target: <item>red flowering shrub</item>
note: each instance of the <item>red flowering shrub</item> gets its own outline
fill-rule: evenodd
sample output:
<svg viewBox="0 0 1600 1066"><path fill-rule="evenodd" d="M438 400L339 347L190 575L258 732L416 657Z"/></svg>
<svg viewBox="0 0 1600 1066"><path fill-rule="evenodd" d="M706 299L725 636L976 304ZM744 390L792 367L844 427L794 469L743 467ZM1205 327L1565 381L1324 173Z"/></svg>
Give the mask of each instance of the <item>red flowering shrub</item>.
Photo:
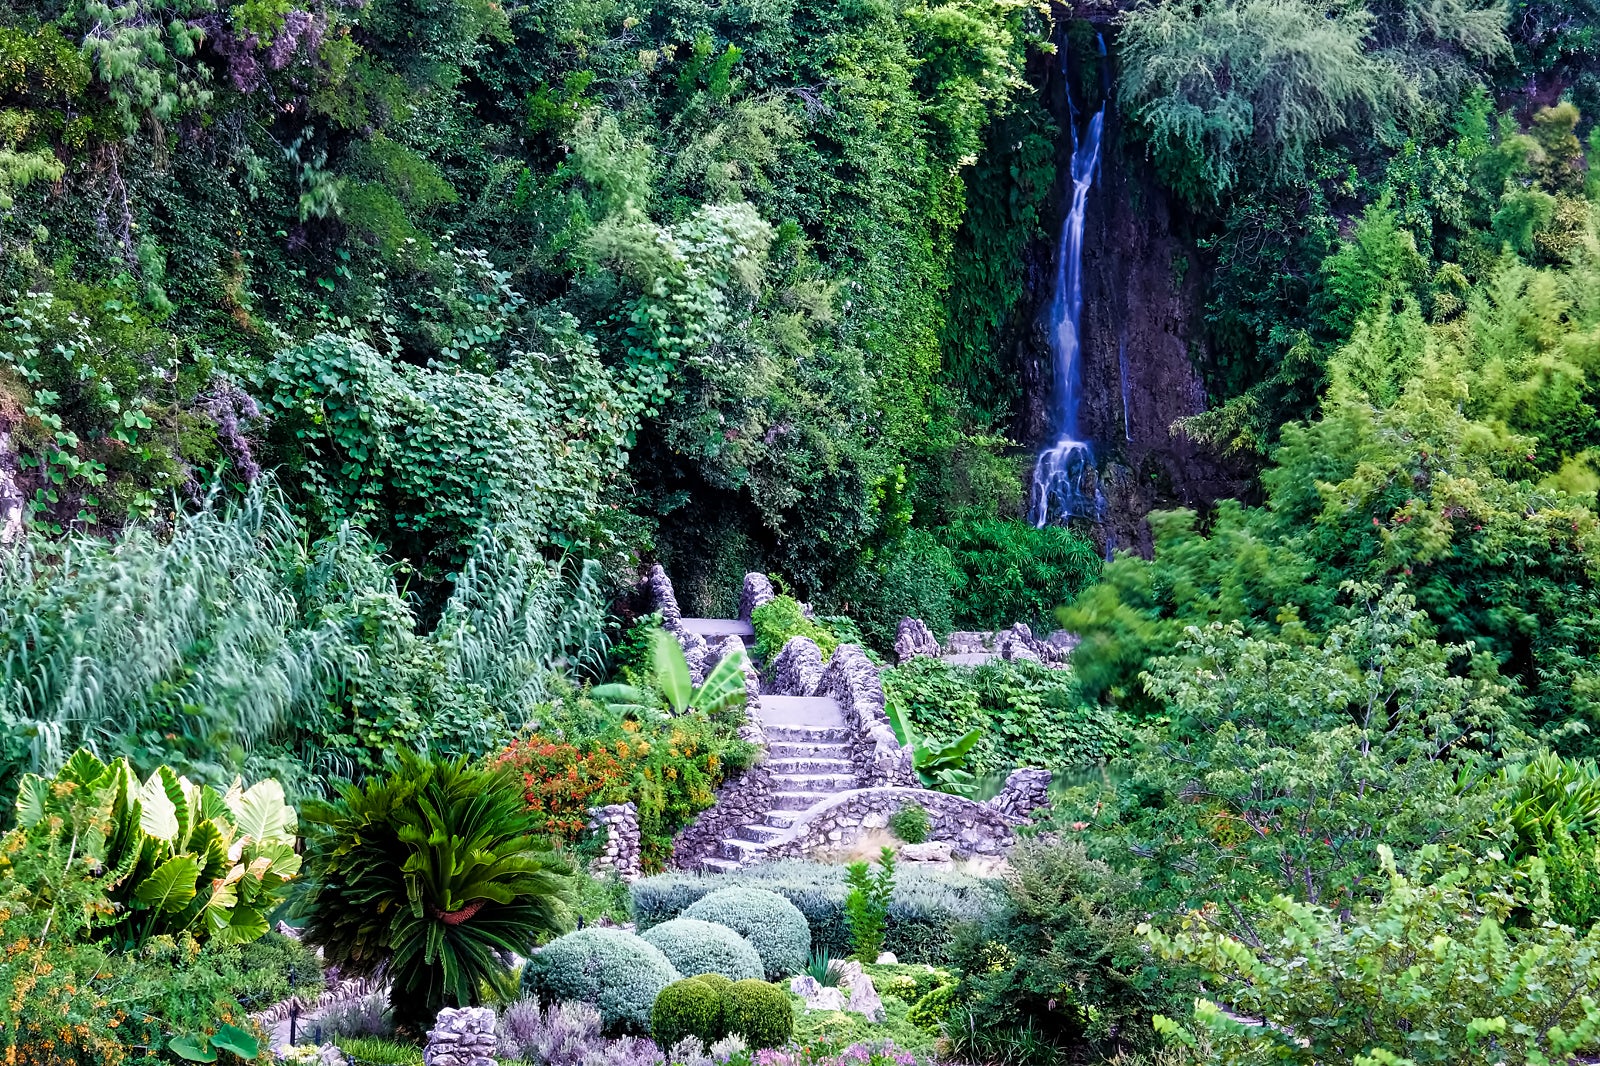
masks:
<svg viewBox="0 0 1600 1066"><path fill-rule="evenodd" d="M552 741L536 734L513 742L496 762L513 766L523 775L524 793L529 809L543 814L543 830L569 843L575 842L586 827L589 808L614 801L613 797L627 792L634 771L608 749L599 746L587 751L572 744Z"/></svg>

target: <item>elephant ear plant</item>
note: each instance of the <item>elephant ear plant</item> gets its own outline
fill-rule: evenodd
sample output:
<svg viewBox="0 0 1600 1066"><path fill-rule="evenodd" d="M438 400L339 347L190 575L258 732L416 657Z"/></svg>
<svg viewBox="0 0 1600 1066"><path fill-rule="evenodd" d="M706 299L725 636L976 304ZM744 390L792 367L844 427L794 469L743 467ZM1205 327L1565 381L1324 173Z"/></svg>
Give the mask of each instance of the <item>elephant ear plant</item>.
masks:
<svg viewBox="0 0 1600 1066"><path fill-rule="evenodd" d="M441 1007L475 1005L486 995L510 996L513 991L507 960L512 953L525 956L550 935L569 927L570 867L556 855L525 804L519 776L503 768L483 768L461 760L427 760L411 756L392 772L357 784L341 783L334 799L306 806L308 876L294 907L305 919L305 939L322 947L326 959L347 976L388 976L396 1023L415 1033L424 1029Z"/></svg>
<svg viewBox="0 0 1600 1066"><path fill-rule="evenodd" d="M225 794L191 782L163 765L141 783L127 758L107 763L80 749L51 780L28 774L21 782L16 808L18 832L69 834L68 851L91 859L102 868L108 911L93 923L98 932L120 946L133 946L151 936L184 933L222 943L247 943L268 932L267 914L278 904L301 865L293 846L298 822L277 781L263 780L246 789L237 781Z"/></svg>

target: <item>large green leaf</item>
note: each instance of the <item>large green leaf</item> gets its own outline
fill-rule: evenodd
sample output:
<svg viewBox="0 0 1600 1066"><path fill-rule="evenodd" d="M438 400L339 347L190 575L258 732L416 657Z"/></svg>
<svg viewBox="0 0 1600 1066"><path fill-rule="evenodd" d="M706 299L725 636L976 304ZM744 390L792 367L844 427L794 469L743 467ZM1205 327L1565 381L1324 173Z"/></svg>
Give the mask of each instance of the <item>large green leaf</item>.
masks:
<svg viewBox="0 0 1600 1066"><path fill-rule="evenodd" d="M57 777L57 781L65 781L80 785L89 785L98 782L107 772L108 766L86 749L79 749L63 766Z"/></svg>
<svg viewBox="0 0 1600 1066"><path fill-rule="evenodd" d="M683 650L676 638L664 630L658 629L653 632L653 663L657 683L668 704L675 713L681 713L688 708L692 691L691 678Z"/></svg>
<svg viewBox="0 0 1600 1066"><path fill-rule="evenodd" d="M177 855L166 860L135 888L135 897L139 902L161 914L176 912L186 906L196 896L196 884L200 870L198 861L192 855Z"/></svg>
<svg viewBox="0 0 1600 1066"><path fill-rule="evenodd" d="M219 1057L209 1038L184 1035L173 1037L168 1044L168 1049L185 1061L207 1063L215 1063Z"/></svg>
<svg viewBox="0 0 1600 1066"><path fill-rule="evenodd" d="M747 659L742 648L735 653L725 656L716 664L701 686L692 695L691 704L703 712L712 713L740 703L746 698L744 667Z"/></svg>
<svg viewBox="0 0 1600 1066"><path fill-rule="evenodd" d="M210 1038L212 1045L219 1049L229 1051L246 1060L254 1060L260 1053L260 1046L257 1038L244 1030L231 1024L224 1023Z"/></svg>
<svg viewBox="0 0 1600 1066"><path fill-rule="evenodd" d="M885 710L893 731L900 744L917 746L917 738L908 714L894 701L888 701Z"/></svg>
<svg viewBox="0 0 1600 1066"><path fill-rule="evenodd" d="M27 774L22 778L15 807L18 826L25 829L34 826L44 819L51 792L50 783L33 774Z"/></svg>
<svg viewBox="0 0 1600 1066"><path fill-rule="evenodd" d="M631 713L646 719L653 714L659 715L659 709L655 704L655 695L636 686L618 683L594 686L589 691L589 695L615 712L622 713Z"/></svg>
<svg viewBox="0 0 1600 1066"><path fill-rule="evenodd" d="M286 804L282 787L277 781L269 779L258 782L243 792L230 791L228 798L229 806L233 813L237 835L263 841L284 842L293 840L296 832L296 815L294 809Z"/></svg>
<svg viewBox="0 0 1600 1066"><path fill-rule="evenodd" d="M916 769L935 775L941 771L961 769L967 755L982 737L982 729L973 728L955 740L947 742L925 742L915 747Z"/></svg>
<svg viewBox="0 0 1600 1066"><path fill-rule="evenodd" d="M172 842L179 838L180 824L177 805L183 799L181 790L176 788L175 775L166 767L161 767L144 782L137 795L140 807L140 827L147 836L161 841ZM169 791L165 778L172 778L173 791Z"/></svg>

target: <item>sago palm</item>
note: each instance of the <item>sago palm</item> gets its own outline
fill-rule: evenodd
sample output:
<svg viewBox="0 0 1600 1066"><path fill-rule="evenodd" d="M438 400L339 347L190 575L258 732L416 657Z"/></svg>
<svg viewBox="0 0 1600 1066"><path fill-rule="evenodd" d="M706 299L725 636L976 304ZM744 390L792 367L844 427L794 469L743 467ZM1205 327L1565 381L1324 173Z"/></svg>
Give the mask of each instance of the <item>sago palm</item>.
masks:
<svg viewBox="0 0 1600 1066"><path fill-rule="evenodd" d="M400 1022L421 1029L442 1006L476 1004L486 990L509 991L505 953L528 954L544 936L567 928L570 868L551 851L525 807L518 778L508 772L478 768L462 760L428 762L412 758L399 769L362 787L342 786L335 801L308 807L303 818L312 826L308 850L308 889L300 908L307 918L307 937L348 974L385 974L391 982L391 1003Z"/></svg>

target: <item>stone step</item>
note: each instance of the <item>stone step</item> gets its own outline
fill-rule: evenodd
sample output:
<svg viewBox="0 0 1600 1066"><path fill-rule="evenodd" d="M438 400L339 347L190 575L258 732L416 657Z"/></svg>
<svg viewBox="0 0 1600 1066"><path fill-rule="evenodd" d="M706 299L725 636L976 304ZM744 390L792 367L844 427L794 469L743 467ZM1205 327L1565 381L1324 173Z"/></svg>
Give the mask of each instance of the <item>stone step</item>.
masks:
<svg viewBox="0 0 1600 1066"><path fill-rule="evenodd" d="M849 760L849 745L843 742L831 743L769 742L767 753L769 760L820 758Z"/></svg>
<svg viewBox="0 0 1600 1066"><path fill-rule="evenodd" d="M765 814L763 824L774 829L786 830L792 828L798 820L799 812L787 810L771 810Z"/></svg>
<svg viewBox="0 0 1600 1066"><path fill-rule="evenodd" d="M774 793L770 798L776 809L792 811L805 811L817 803L829 797L830 793L787 791Z"/></svg>
<svg viewBox="0 0 1600 1066"><path fill-rule="evenodd" d="M817 725L771 724L767 722L765 713L766 701L775 697L763 696L761 710L764 731L770 743L842 744L848 742L850 731L842 724L833 726Z"/></svg>
<svg viewBox="0 0 1600 1066"><path fill-rule="evenodd" d="M760 701L760 712L763 724L768 727L775 726L808 725L812 726L843 727L845 723L842 709L836 700L831 697L810 697L771 695L763 695Z"/></svg>
<svg viewBox="0 0 1600 1066"><path fill-rule="evenodd" d="M720 873L731 873L740 869L740 863L736 861L714 856L703 858L700 862L700 869L707 872Z"/></svg>
<svg viewBox="0 0 1600 1066"><path fill-rule="evenodd" d="M774 774L783 777L818 774L825 775L854 775L855 770L854 765L848 757L838 758L816 757L784 758L771 758L770 754L763 766Z"/></svg>
<svg viewBox="0 0 1600 1066"><path fill-rule="evenodd" d="M765 844L741 839L724 839L721 843L719 851L720 857L742 864L759 858L765 850Z"/></svg>
<svg viewBox="0 0 1600 1066"><path fill-rule="evenodd" d="M738 636L747 644L753 643L755 636L753 628L750 622L728 619L715 619L682 617L680 621L683 629L690 633L699 635L712 645L716 645L729 636Z"/></svg>
<svg viewBox="0 0 1600 1066"><path fill-rule="evenodd" d="M998 653L976 652L947 654L939 657L946 663L952 665L970 667L982 666L999 658Z"/></svg>
<svg viewBox="0 0 1600 1066"><path fill-rule="evenodd" d="M739 839L748 840L762 844L767 844L786 835L788 829L764 825L747 825L739 828L735 834Z"/></svg>
<svg viewBox="0 0 1600 1066"><path fill-rule="evenodd" d="M775 787L785 792L807 792L828 795L857 788L856 778L853 772L840 773L796 774L775 773L773 783Z"/></svg>

